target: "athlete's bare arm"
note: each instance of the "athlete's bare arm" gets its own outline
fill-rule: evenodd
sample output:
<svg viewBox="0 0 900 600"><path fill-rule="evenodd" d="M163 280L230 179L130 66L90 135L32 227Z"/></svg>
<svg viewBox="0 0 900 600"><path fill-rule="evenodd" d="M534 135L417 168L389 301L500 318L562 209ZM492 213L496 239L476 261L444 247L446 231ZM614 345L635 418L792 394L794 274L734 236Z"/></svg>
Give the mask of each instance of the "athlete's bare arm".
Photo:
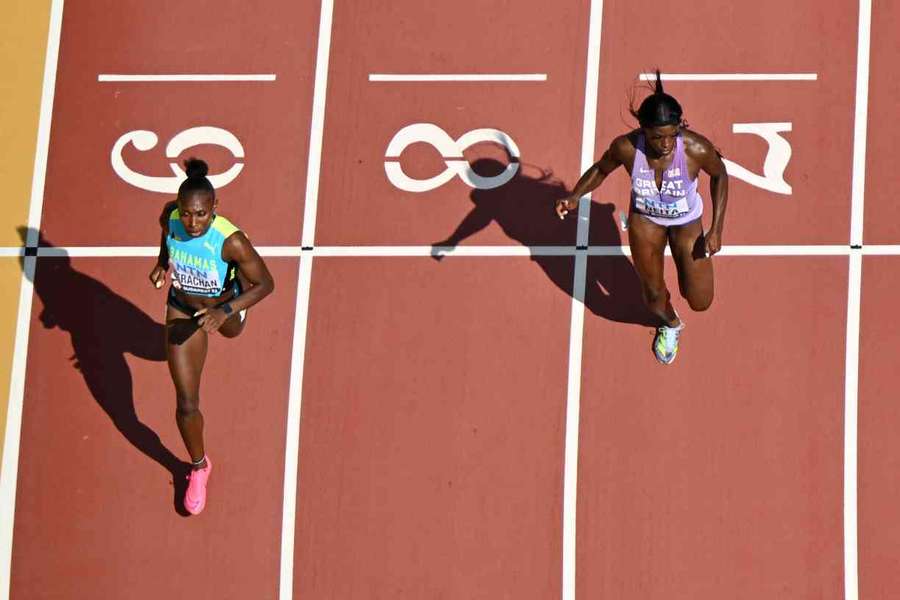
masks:
<svg viewBox="0 0 900 600"><path fill-rule="evenodd" d="M161 228L160 249L157 263L149 276L151 282L155 288L159 289L163 286L165 277L169 266L169 260L166 239L168 232L168 223L171 212L177 207L177 201L171 201L165 205L159 219Z"/></svg>
<svg viewBox="0 0 900 600"><path fill-rule="evenodd" d="M255 304L271 293L274 289L274 281L266 265L244 233L239 230L229 236L223 245L222 254L223 261L236 263L242 276L250 285L249 289L244 291L236 298L228 303L234 312L238 312ZM219 308L198 310L197 315L202 315L197 323L207 332L215 331L224 323L228 316L223 309Z"/></svg>
<svg viewBox="0 0 900 600"><path fill-rule="evenodd" d="M725 165L718 150L707 138L695 132L688 130L683 130L683 135L685 142L685 152L689 160L693 161L698 167L710 176L710 196L713 207L713 214L710 229L705 236L707 253L710 257L721 249L721 241L727 204L728 188L728 177Z"/></svg>
<svg viewBox="0 0 900 600"><path fill-rule="evenodd" d="M627 163L630 154L633 161L634 147L626 134L614 139L599 161L593 164L579 179L569 196L556 201L556 211L561 220L570 212L578 207L579 198L600 186L604 179L619 166Z"/></svg>

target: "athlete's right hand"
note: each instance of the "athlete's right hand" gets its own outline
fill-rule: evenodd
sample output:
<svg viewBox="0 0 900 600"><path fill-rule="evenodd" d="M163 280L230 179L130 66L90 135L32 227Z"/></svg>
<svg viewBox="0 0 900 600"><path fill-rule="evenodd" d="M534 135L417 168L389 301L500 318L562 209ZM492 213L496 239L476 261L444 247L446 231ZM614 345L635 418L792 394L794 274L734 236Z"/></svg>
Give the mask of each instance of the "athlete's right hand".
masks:
<svg viewBox="0 0 900 600"><path fill-rule="evenodd" d="M555 209L560 219L564 219L568 212L577 209L579 202L579 197L569 197L563 198L556 201Z"/></svg>
<svg viewBox="0 0 900 600"><path fill-rule="evenodd" d="M156 289L160 289L164 285L167 269L162 267L161 265L157 265L151 272L149 276L149 279Z"/></svg>

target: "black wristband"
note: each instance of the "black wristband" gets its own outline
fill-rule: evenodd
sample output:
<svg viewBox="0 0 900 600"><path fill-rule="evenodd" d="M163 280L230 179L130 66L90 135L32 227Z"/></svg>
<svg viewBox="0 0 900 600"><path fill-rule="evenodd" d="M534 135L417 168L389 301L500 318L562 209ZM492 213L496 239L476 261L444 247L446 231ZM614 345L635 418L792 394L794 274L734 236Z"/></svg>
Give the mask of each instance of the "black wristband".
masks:
<svg viewBox="0 0 900 600"><path fill-rule="evenodd" d="M231 315L233 312L233 310L230 304L230 303L227 302L223 304L220 307L226 315Z"/></svg>

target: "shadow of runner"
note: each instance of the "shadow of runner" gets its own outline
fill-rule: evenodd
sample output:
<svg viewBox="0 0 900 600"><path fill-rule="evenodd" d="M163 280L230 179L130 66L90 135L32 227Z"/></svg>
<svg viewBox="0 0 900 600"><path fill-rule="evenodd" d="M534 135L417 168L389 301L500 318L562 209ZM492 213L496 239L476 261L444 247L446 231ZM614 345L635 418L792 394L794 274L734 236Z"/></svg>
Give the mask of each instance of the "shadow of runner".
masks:
<svg viewBox="0 0 900 600"><path fill-rule="evenodd" d="M190 466L176 457L161 441L158 435L140 420L135 411L132 376L125 358L126 353L151 361L166 361L164 325L156 322L132 303L115 293L99 281L74 269L68 256L64 254L59 257L44 257L40 259L33 281L34 289L44 307L39 316L41 324L48 329L56 327L69 333L73 350L73 366L80 371L91 394L119 431L134 447L169 471L172 477L175 511L184 516L188 516L182 504ZM21 226L18 230L24 244L28 229ZM40 248L54 247L40 235Z"/></svg>
<svg viewBox="0 0 900 600"><path fill-rule="evenodd" d="M523 175L521 168L509 182L495 189L476 189L469 195L474 206L447 239L433 243L432 256L437 260L443 259L441 247L454 247L495 220L507 236L525 246L575 246L577 237L577 218L573 215L561 221L554 212L555 201L571 193L547 171L535 177ZM640 282L631 262L619 249L621 241L614 213L615 205L591 202L590 228L592 245L611 246L611 256L594 256L588 258L585 305L593 314L609 320L653 327L659 320L647 310L643 301ZM537 255L532 253L531 258L554 284L569 296L573 294L574 261L567 257ZM478 159L471 166L480 175L487 177L498 175L507 165L495 159Z"/></svg>

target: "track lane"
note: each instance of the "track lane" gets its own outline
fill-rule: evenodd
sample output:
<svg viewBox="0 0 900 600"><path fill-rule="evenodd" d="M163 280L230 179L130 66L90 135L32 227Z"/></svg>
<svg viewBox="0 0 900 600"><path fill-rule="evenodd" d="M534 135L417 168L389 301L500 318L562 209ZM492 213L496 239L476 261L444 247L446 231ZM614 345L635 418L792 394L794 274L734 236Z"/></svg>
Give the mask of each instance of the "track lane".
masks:
<svg viewBox="0 0 900 600"><path fill-rule="evenodd" d="M429 258L321 258L313 266L307 361L304 380L294 598L448 597L461 598L552 598L560 595L562 469L569 295L547 283L545 272L525 258L448 258L439 264ZM571 258L552 258L547 261L571 278Z"/></svg>
<svg viewBox="0 0 900 600"><path fill-rule="evenodd" d="M351 83L337 89L357 104L352 113L343 112L335 116L329 105L329 137L332 151L328 155L331 166L328 175L332 181L323 198L326 224L321 227L321 233L334 244L361 243L387 244L408 243L430 243L444 239L457 227L465 223L464 217L475 212L480 219L486 215L491 217L484 229L475 230L467 239L472 243L489 244L509 244L511 239L521 243L541 243L566 244L572 232L566 229L550 229L549 226L536 228L528 224L536 222L535 218L537 211L530 211L525 214L512 214L508 212L491 208L491 206L507 206L517 198L525 197L534 199L533 205L538 206L552 199L558 187L549 185L545 185L535 177L523 178L525 187L508 189L476 196L471 193L471 189L465 186L458 181L454 181L430 195L444 204L433 204L419 203L415 205L409 204L406 195L393 188L377 187L387 185L384 180L382 149L391 133L387 129L369 138L379 138L381 146L376 143L366 143L363 150L357 149L356 141L353 137L355 130L365 131L370 125L367 120L386 122L393 118L395 122L392 122L394 130L402 125L408 99L410 94L406 92L408 84L403 84L394 91L379 90L374 93L364 87L376 85L367 82L363 85L355 79ZM729 219L728 234L730 243L772 243L844 243L846 229L841 212L847 210L843 192L844 183L839 174L834 182L829 183L830 188L827 194L816 196L815 178L813 176L815 164L809 155L801 155L799 147L810 147L822 144L828 147L828 165L834 159L838 165L846 158L849 165L849 154L845 151L849 144L848 138L841 128L846 120L844 114L837 109L825 108L826 116L841 124L838 131L830 135L819 132L813 132L809 125L809 121L795 121L795 131L786 135L794 145L795 154L787 173L787 179L795 185L795 197L784 198L760 192L752 187L740 182L733 189L734 198L740 198L741 202L733 202ZM490 124L510 131L517 141L526 140L525 146L536 149L537 154L531 155L538 166L554 168L558 177L570 185L577 176L577 170L572 165L577 166L577 157L571 149L577 150L577 144L560 141L544 142L548 137L555 140L554 134L547 134L549 130L562 131L565 139L571 138L570 129L577 132L580 128L566 121L566 117L577 116L581 113L572 109L572 99L580 96L582 90L578 89L580 84L578 74L583 70L583 65L574 70L574 84L567 83L560 89L554 88L551 94L510 94L510 96L521 96L510 101L506 99L506 92L484 94L485 99L472 103L473 88L463 88L462 92L454 91L448 92L445 87L438 92L427 91L430 86L418 87L414 93L416 97L411 104L417 107L439 106L441 115L451 114L455 111L465 113L465 117L454 116L448 117L448 130L456 137L472 127L474 122ZM754 120L769 120L773 112L790 110L798 103L810 100L822 103L832 102L839 104L845 101L844 97L847 87L843 75L835 75L844 68L852 72L852 65L848 66L842 62L844 39L829 29L820 38L836 42L830 46L821 61L828 64L820 72L820 85L835 84L833 88L823 92L821 86L815 87L812 93L802 87L811 84L801 83L784 84L791 91L783 93L782 84L765 84L758 88L763 99L755 98L752 106L739 114L732 115L730 111L732 107L742 105L746 95L746 84L680 84L673 84L670 88L683 102L689 111L688 116L695 114L702 116L713 115L709 122L709 128L702 127L703 121L691 119L696 127L717 141L722 140L733 142L734 146L725 147L727 155L743 164L750 166L757 165L754 169L758 171L765 151L764 145L756 138L731 134L730 125L735 119ZM458 44L458 39L454 39L452 35L445 36L439 27L448 25L446 20L434 21L435 29L420 26L422 22L428 23L434 17L429 12L429 8L404 7L393 12L387 10L383 11L384 22L380 27L377 19L365 21L365 10L361 16L357 15L353 17L361 22L354 25L359 28L354 34L374 36L380 35L390 26L395 26L391 19L404 21L395 27L405 33L392 40L392 47L385 49L385 54L376 56L377 53L371 53L371 57L365 56L358 49L348 50L350 44L360 43L352 38L356 37L345 32L342 59L354 79L369 68L361 68L360 63L368 61L374 63L375 58L389 58L377 64L401 69L409 65L414 65L409 70L419 69L424 70L436 62L444 64L450 64L450 42ZM86 165L89 161L78 156L78 150L73 142L67 149L59 150L60 154L51 163L51 179L48 184L48 204L51 208L48 212L47 226L64 240L69 239L71 243L97 244L96 240L81 236L86 229L96 228L96 224L100 223L104 228L104 236L108 231L113 238L121 234L114 228L107 227L108 223L116 223L126 211L131 215L136 210L148 214L141 217L143 222L153 223L153 218L144 218L152 212L145 207L127 205L121 202L122 193L120 182L112 184L115 193L100 192L100 205L103 209L101 214L86 212L82 215L76 216L74 222L70 224L70 219L59 216L66 207L83 204L80 197L94 197L96 190L92 186L78 187L83 184L77 180L78 171L67 163L72 158L78 164ZM237 202L227 205L234 207L230 212L240 214L241 224L265 217L269 219L266 223L272 224L271 214L263 214L258 211L245 212L250 210L251 204L241 204L240 198L256 198L260 189L265 197L270 189L274 189L274 193L270 197L287 197L296 198L300 196L306 160L297 160L300 172L296 191L292 176L289 181L271 182L278 179L277 174L273 177L276 170L270 171L264 176L258 171L251 171L250 165L242 176L254 174L254 181L271 180L261 184L254 183L250 185L250 180L240 179L223 193L223 201L227 202L233 198L238 198ZM147 127L158 131L163 144L167 137L178 132L162 113L166 107L177 107L190 106L196 95L192 93L173 93L171 98L154 97L147 100L140 97L143 92L133 93L123 88L119 97L127 107L123 110L114 109L106 113L115 117L139 115L150 115L146 121L151 125ZM620 193L624 180L605 183L602 202L613 203L599 208L595 205L592 223L603 223L592 228L592 243L608 244L617 242L618 233L615 228L615 220L616 210L625 206L621 200L627 196ZM274 126L264 117L254 117L253 121L246 126L248 131L258 132L259 136L253 146L261 151L257 155L271 158L284 155L294 156L296 152L305 153L305 141L308 135L287 136L294 140L290 142L279 141L269 143L268 140L273 139ZM536 70L530 67L535 64L534 56L528 53L534 48L526 48L524 42L514 42L522 45L521 52L511 52L499 58L496 52L491 53L491 36L479 35L482 31L477 24L466 32L477 42L467 39L467 47L471 48L473 56L479 51L482 57L489 56L492 65L508 60L508 68L529 71ZM302 211L302 203L295 213L294 207L278 204L275 212L285 217L270 227L264 223L256 228L265 236L272 236L272 241L267 237L264 243L296 243L299 228L295 215ZM791 30L791 24L801 23L796 14L789 12L783 24L772 25L768 23L762 24L743 12L746 8L734 7L723 16L726 21L744 23L749 33L765 30L772 39L786 39ZM424 177L429 176L443 169L443 162L434 155L434 151L426 146L421 145L410 147L409 156L404 156L403 163L410 173ZM231 105L219 111L215 108L204 111L205 116L210 114L224 123L231 123L230 119L234 118L235 130L245 126L246 120L240 120L231 111L236 108L240 112L249 113L259 108L254 105L255 101L242 93L233 95ZM747 63L731 62L737 59L735 53L728 51L733 43L728 34L713 34L713 45L721 50L716 54L711 68L722 70L733 68L740 70L741 65ZM610 267L598 266L597 259L592 259L594 271L598 273L597 283L613 281L612 286L634 291L632 276L625 271L611 270L616 274L610 275ZM609 111L609 98L619 101L620 92L615 88L610 94L607 89L601 97L600 114L601 126L598 130L598 141L601 146L609 139L602 133L604 129L611 132L622 129L620 119L613 126L603 120L605 114L608 119L613 112ZM760 55L754 59L773 65L773 69L760 70L773 70L777 67L786 70L791 67L781 63L789 53L778 50L779 44L768 44L762 48ZM145 169L149 172L162 167L156 174L165 174L165 161L158 161L159 157L142 156L135 152L128 156L129 164ZM526 119L527 126L523 126L517 115L525 113L534 105L547 109L554 118L535 124L535 119ZM361 176L350 181L336 181L346 177L347 170L341 167L353 163L354 159L363 161L360 168L371 174ZM470 161L483 157L503 158L496 148L477 147L467 152ZM814 201L816 210L822 213L821 221L816 221L817 229L796 224L808 222L804 217L811 209ZM203 148L211 155L214 166L226 167L230 164L228 156L211 148ZM801 48L796 52L801 56L810 51L814 43L805 37L797 37L791 41ZM605 81L619 82L626 81L632 76L632 71L627 72L627 78L605 70L601 77L601 84ZM93 135L85 129L79 129L77 125L67 124L62 118L63 127L71 127L63 130L65 135L73 134L73 138L83 135ZM459 29L465 20L465 10L459 14L450 16L450 25L445 28L449 31L453 31L455 26ZM522 39L535 40L543 34L527 29L536 25L526 24ZM310 574L305 572L298 575L298 591L309 592L304 586L309 580ZM557 59L553 58L554 66L546 68L551 74L551 82L560 79L556 75L560 70ZM571 48L567 47L571 57L578 56L582 62L583 50L574 43ZM500 18L510 18L506 15L499 16L490 12L484 22L496 24ZM218 42L223 56L228 57L233 50L226 42ZM580 564L590 564L596 558L595 554L584 555L580 557ZM343 85L341 81L349 80L351 75L336 74L334 86ZM299 564L310 558L302 552L310 552L298 544ZM709 2L699 2L692 8L700 12L711 7ZM872 228L876 235L891 235L891 229L879 229L877 225ZM419 49L429 44L438 48L430 53L410 49ZM375 102L375 96L391 109L382 109L368 101ZM818 580L830 594L829 580L824 576ZM507 109L509 114L494 113L496 103ZM613 61L616 65L628 65L631 58L619 56L625 60ZM609 22L611 12L619 11L621 7L617 6L607 10L606 18ZM295 113L303 118L308 118L308 107ZM624 18L623 23L631 22L631 9L624 9L627 13ZM682 47L681 52L690 57L695 49ZM179 32L183 40L187 34L186 26L182 24ZM874 213L867 211L867 236L870 222ZM539 285L547 287L557 293L544 278ZM157 200L156 194L143 194L151 198L154 207ZM637 336L638 328L632 328L626 335ZM883 227L888 227L889 219L878 220ZM779 204L784 199L789 201L798 200L796 204ZM97 169L93 166L88 165L85 172L92 173ZM462 61L462 70L466 70L472 64ZM280 100L274 99L274 95L265 102L272 101L274 107ZM374 147L371 160L368 153L364 156L360 152L367 152ZM316 23L314 15L303 22ZM652 29L653 22L647 22L646 17L642 22ZM491 209L478 211L479 203ZM124 237L117 243L134 243ZM327 588L317 587L316 592L326 593ZM296 147L284 148L285 143L295 143ZM528 18L529 23L535 22L535 16L531 14ZM110 180L111 174L107 173L101 181ZM555 104L566 105L565 110L556 108ZM177 55L163 53L163 57L172 58ZM666 70L672 71L688 69L670 68L666 65ZM133 188L127 188L129 197L133 196ZM139 243L147 242L143 232ZM107 98L101 100L98 106L109 102ZM252 63L249 68L254 68L263 63ZM606 59L608 47L604 47L604 62ZM70 183L74 183L76 189L72 193ZM402 206L407 210L396 210L395 206ZM404 283L397 284L398 289L404 289ZM599 311L600 316L608 316L607 312ZM604 39L609 41L610 35L605 32ZM709 319L707 315L692 320ZM639 70L647 66L642 64L635 67ZM773 214L777 217L774 222L769 220ZM607 326L614 327L618 326L599 321ZM247 183L247 188L240 187L243 181ZM605 291L601 291L597 297L605 296ZM174 52L173 47L167 47L166 51ZM397 50L396 55L390 56L393 49ZM380 114L381 109L392 114ZM462 111L457 110L456 106L464 106ZM239 136L243 141L245 134L241 132ZM57 205L55 199L64 197ZM104 428L97 422L99 432ZM756 259L742 259L756 263ZM579 585L583 587L585 583L579 579ZM385 584L384 580L378 580L379 585ZM372 118L372 111L374 110L377 118ZM82 228L79 230L72 227L73 224ZM830 420L826 425L830 429L832 424ZM341 121L344 116L348 117L345 123ZM407 204L397 204L398 199ZM226 25L223 29L235 29ZM294 81L291 89L297 89ZM129 237L132 233L120 233ZM254 134L247 133L248 137L252 138ZM615 284L621 280L626 284ZM311 502L316 502L315 498L307 500ZM873 159L870 151L870 165ZM239 48L241 44L231 44ZM761 205L766 210L758 210ZM889 580L889 575L881 575ZM514 84L518 85L536 85L534 84ZM537 119L546 118L545 114ZM491 98L500 98L499 102ZM72 383L78 383L77 377ZM336 575L331 581L337 581ZM723 584L723 580L714 583ZM867 207L873 205L868 201ZM100 155L95 152L94 158ZM301 492L301 503L304 502ZM376 40L376 44L384 44ZM442 49L444 43L449 44ZM454 55L453 62L458 59ZM304 436L308 435L304 428ZM842 27L847 25L844 20ZM847 28L856 31L854 27ZM160 50L154 46L154 51ZM194 51L189 47L189 53ZM613 71L619 67L613 66ZM126 57L131 54L123 53ZM597 219L598 214L603 218ZM530 44L536 48L537 44ZM365 110L358 107L365 106ZM354 542L344 540L350 544ZM369 28L364 30L363 25ZM473 114L476 118L470 119ZM626 320L631 317L622 317ZM84 111L85 107L78 109ZM332 358L336 363L338 359ZM144 87L151 90L157 89ZM312 72L311 66L308 72ZM57 121L54 126L56 130Z"/></svg>
<svg viewBox="0 0 900 600"><path fill-rule="evenodd" d="M900 529L897 525L896 515L900 492L897 474L900 469L900 449L896 440L900 417L894 392L899 382L893 349L900 334L900 329L893 318L885 318L893 308L900 260L895 257L866 257L863 261L863 291L861 301L859 379L859 578L860 598L889 598L900 586L900 562L895 549L900 545Z"/></svg>
<svg viewBox="0 0 900 600"><path fill-rule="evenodd" d="M472 130L495 127L509 135L521 151L522 173L528 180L539 180L542 171L549 171L570 186L578 176L588 7L586 2L569 2L558 19L547 20L544 7L538 3L513 5L466 1L452 6L402 2L386 7L377 3L336 4L316 242L325 245L426 245L446 238L472 210L471 188L456 178L432 190L419 193L397 189L385 175L385 156L389 143L401 129L415 123L432 123L445 131L452 142ZM547 82L457 83L389 83L368 81L370 73L525 73L547 73ZM447 169L439 151L423 141L410 145L399 157L399 165L411 178L428 179ZM506 244L517 235L500 221L488 219L465 242L475 244ZM483 157L506 164L509 160L500 146L481 142L466 148L451 148L447 158L466 158L471 164ZM574 231L559 227L549 232L531 232L526 230L520 242L552 245L573 244ZM528 198L518 203L534 223L544 215L552 222L552 200ZM482 176L494 176L503 168L494 163L475 166Z"/></svg>
<svg viewBox="0 0 900 600"><path fill-rule="evenodd" d="M867 149L864 227L864 243L869 244L900 244L900 211L892 193L900 184L900 175L894 166L891 156L898 130L895 115L900 114L900 84L894 74L896 66L900 61L900 41L896 34L900 26L900 7L896 3L875 1L872 8L872 27L871 36Z"/></svg>
<svg viewBox="0 0 900 600"><path fill-rule="evenodd" d="M671 82L664 87L682 102L689 125L712 140L724 153L725 157L761 176L768 146L760 135L733 132L734 124L790 122L793 130L781 133L793 149L783 177L792 188L791 196L767 191L732 176L724 243L729 244L848 244L856 45L855 9L848 11L844 5L824 5L808 0L786 4L777 0L722 5L709 0L698 0L660 5L655 3L609 3L605 4L597 138L598 158L612 138L636 125L627 110L628 94L638 74L658 67L667 73L818 73L815 82ZM628 208L628 180L622 171L605 184L597 198ZM705 176L701 178L701 192L706 199L709 194ZM712 215L708 207L705 222Z"/></svg>
<svg viewBox="0 0 900 600"><path fill-rule="evenodd" d="M186 520L175 512L171 471L175 458L187 457L174 422L174 393L164 361L161 323L164 309L164 292L147 288L147 259L98 258L86 259L44 258L38 264L24 407L12 566L11 598L70 598L129 597L137 600L190 595L202 598L261 598L274 596L277 590L286 402L289 374L290 340L281 326L292 319L293 297L277 291L258 309L250 311L248 329L236 340L212 339L202 387L207 448L215 464L206 512ZM268 259L274 278L288 290L296 286L296 259Z"/></svg>
<svg viewBox="0 0 900 600"><path fill-rule="evenodd" d="M590 319L585 323L578 523L578 597L697 599L782 597L842 598L842 444L844 333L846 314L847 257L773 258L724 258L716 261L718 298L708 313L694 314L679 300L672 300L687 324L674 366L658 366L651 352L652 330ZM671 262L667 263L670 289L677 295Z"/></svg>
<svg viewBox="0 0 900 600"><path fill-rule="evenodd" d="M118 154L125 166L141 176L172 177L170 165L195 154L208 159L211 174L222 173L240 163L244 168L234 181L218 189L223 211L255 235L256 244L298 244L301 225L315 53L315 40L318 4L283 2L263 10L238 2L199 2L189 6L170 4L168 10L138 2L93 4L70 3L65 10L42 228L59 245L142 245L156 237L158 212L175 193L152 191L125 181L113 171L111 155L116 143L131 131L149 131L158 136L157 146L140 151L128 142ZM254 83L103 83L96 80L101 73L261 73L277 74L277 81ZM235 158L230 150L208 143L186 149L175 157L167 157L166 146L175 136L192 127L218 127L236 136L245 156Z"/></svg>

